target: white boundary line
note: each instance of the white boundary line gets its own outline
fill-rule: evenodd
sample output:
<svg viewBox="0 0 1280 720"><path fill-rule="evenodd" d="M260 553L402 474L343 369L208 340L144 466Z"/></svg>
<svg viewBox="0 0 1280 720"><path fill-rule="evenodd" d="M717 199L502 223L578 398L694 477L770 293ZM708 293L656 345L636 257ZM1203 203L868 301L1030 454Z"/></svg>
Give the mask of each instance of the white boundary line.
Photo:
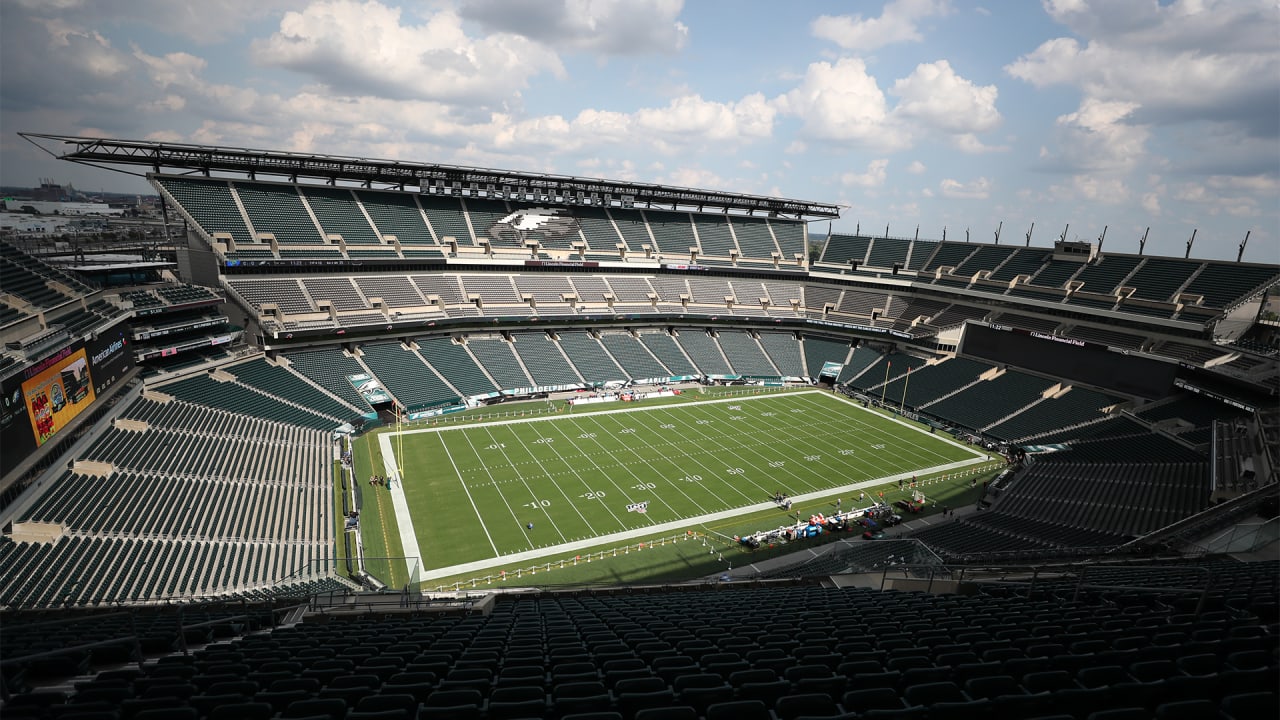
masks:
<svg viewBox="0 0 1280 720"><path fill-rule="evenodd" d="M452 467L460 482L477 517L482 517L465 481L445 442L441 442L442 448L449 459ZM486 536L490 542L495 555L500 554L488 530L488 524L481 522L480 525L484 529ZM397 519L399 522L399 515Z"/></svg>
<svg viewBox="0 0 1280 720"><path fill-rule="evenodd" d="M417 558L419 571L423 567L425 562L418 544L411 516L403 490L403 480L396 465L395 458L391 445L390 439L394 433L379 435L379 444L381 448L385 471L393 480L390 492L402 545L402 550L406 558Z"/></svg>
<svg viewBox="0 0 1280 720"><path fill-rule="evenodd" d="M419 582L460 574L490 569L624 540L631 540L774 508L776 504L769 500L760 503L644 527L427 571L420 574ZM792 496L793 501L802 502L838 493L843 493L915 476L958 469L987 462L987 455L953 440L949 436L935 434L897 418L876 413L845 397L816 390L725 398L681 404L621 409L579 414L580 418L595 415L676 409L684 407L756 400L794 395L816 395L833 398L849 406L954 446L974 455L972 458L838 487ZM388 471L396 480L391 491L404 549L407 556L422 558L401 486L390 449L390 438L400 434L438 433L486 426L551 421L573 416L560 414L556 416L514 419L476 425L467 425L444 428L425 428L384 433L378 437ZM416 555L409 555L411 546Z"/></svg>

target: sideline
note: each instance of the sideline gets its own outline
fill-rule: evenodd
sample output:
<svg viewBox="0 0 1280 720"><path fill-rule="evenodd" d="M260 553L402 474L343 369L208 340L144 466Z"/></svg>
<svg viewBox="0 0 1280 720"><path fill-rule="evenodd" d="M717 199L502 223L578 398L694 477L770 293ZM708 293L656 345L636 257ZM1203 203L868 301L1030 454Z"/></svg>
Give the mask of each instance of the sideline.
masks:
<svg viewBox="0 0 1280 720"><path fill-rule="evenodd" d="M769 500L751 505L737 507L704 515L685 518L654 525L516 553L423 572L420 579L424 581L498 567L605 544L657 535L750 513L773 509L778 506ZM794 502L803 502L895 481L899 479L908 480L915 474L930 474L991 462L982 456L842 486L791 496Z"/></svg>
<svg viewBox="0 0 1280 720"><path fill-rule="evenodd" d="M420 551L391 447L391 438L401 434L408 435L474 429L477 425L461 425L452 427L434 427L380 433L379 441L388 475L395 478L391 493L405 556L418 558L420 573L413 581L419 582L490 569L601 545L642 538L774 508L775 503L767 501L600 536L424 571L426 565ZM846 485L790 496L794 502L804 502L908 479L918 474L924 475L955 470L991 462L986 454L956 441L945 434L935 434L897 417L889 417L864 407L859 403L844 396L815 389L784 393L788 396L814 395L833 399L846 405L964 450L974 457ZM575 417L571 412L548 416L511 419L483 424L479 427L552 421ZM687 407L777 398L778 393L755 396L720 398L683 404L675 407ZM578 414L583 416L673 409L670 405L623 408Z"/></svg>
<svg viewBox="0 0 1280 720"><path fill-rule="evenodd" d="M385 471L388 477L394 479L389 489L402 545L402 551L405 557L416 559L418 573L414 573L414 568L409 568L406 560L406 569L410 583L418 583L423 579L414 575L419 575L424 562L418 543L412 520L403 490L403 480L395 463L395 458L390 442L391 434L385 433L379 435L379 444L381 448Z"/></svg>

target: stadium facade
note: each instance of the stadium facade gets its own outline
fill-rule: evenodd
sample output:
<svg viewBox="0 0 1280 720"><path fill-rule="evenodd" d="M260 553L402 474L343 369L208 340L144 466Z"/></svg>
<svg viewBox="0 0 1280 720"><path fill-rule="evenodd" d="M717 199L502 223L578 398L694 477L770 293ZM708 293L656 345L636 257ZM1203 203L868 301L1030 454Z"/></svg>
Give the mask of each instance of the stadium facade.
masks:
<svg viewBox="0 0 1280 720"><path fill-rule="evenodd" d="M809 222L837 216L832 204L627 182L393 161L150 142L30 135L66 160L144 173L184 232L176 238L180 281L119 291L97 287L2 242L4 512L7 531L0 541L0 604L7 608L88 607L356 593L364 576L332 563L347 506L335 504L335 433L400 414L421 419L490 403L625 383L820 384L1026 461L991 491L990 511L914 533L933 555L951 565L1111 558L1181 550L1275 501L1280 342L1263 306L1280 279L1280 265L1106 252L1099 243L1058 242L1041 247L809 232ZM1258 571L1225 566L1207 572L1249 578L1244 606L1268 641L1213 649L1215 658L1270 648L1270 656L1232 661L1246 695L1258 669L1275 668L1275 618L1256 608L1275 583L1275 564ZM900 683L901 707L989 701L960 681L932 696ZM708 718L715 702L756 702L724 675L724 690L687 702ZM490 623L506 632L528 618L531 607L512 600ZM807 688L839 699L849 683L808 684L787 674L788 697ZM882 601L841 591L822 601L850 610ZM558 707L621 710L619 692ZM808 598L815 590L759 591L764 604ZM922 621L938 610L935 599L906 601ZM1175 624L1168 606L1157 603L1149 625ZM790 630L812 630L798 617Z"/></svg>

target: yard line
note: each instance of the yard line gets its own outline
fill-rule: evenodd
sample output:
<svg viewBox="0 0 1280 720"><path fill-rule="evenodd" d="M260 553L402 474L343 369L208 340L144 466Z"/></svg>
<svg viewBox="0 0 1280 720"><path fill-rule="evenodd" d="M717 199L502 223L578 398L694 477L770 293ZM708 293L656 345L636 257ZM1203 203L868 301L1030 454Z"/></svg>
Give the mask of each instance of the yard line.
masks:
<svg viewBox="0 0 1280 720"><path fill-rule="evenodd" d="M743 514L767 510L776 507L770 500L743 507L731 508L690 518L680 519L660 524L567 543L557 546L532 549L493 559L470 562L423 572L422 581L496 568L513 563L521 563L539 559L559 553L566 553L621 541L650 537L658 537L662 534L737 517ZM983 462L982 458L972 458L923 469L923 473L941 472L965 467ZM804 502L827 496L827 490L793 496L795 502ZM883 483L894 479L895 477L881 478L866 484Z"/></svg>
<svg viewBox="0 0 1280 720"><path fill-rule="evenodd" d="M855 417L849 417L841 415L834 415L833 418L847 422L851 420L857 424L859 429L870 432L874 430L876 435L876 439L886 438L886 445L890 447L901 447L891 443L898 442L897 436L889 434L885 431L881 430L877 430L873 427L859 420ZM881 484L884 480L879 480L871 479L847 484L842 486L829 488L824 491L817 491L820 493L840 493L863 489ZM903 475L904 478L917 473L922 472L919 468L917 463L912 462L901 455L897 453L887 453L902 461L900 467L887 467L892 472L904 469L912 472L908 472ZM971 453L980 458L983 456L957 443L951 442L948 443ZM805 402L811 404L816 404L821 402L815 397L805 397ZM882 471L886 468L878 463L873 462L872 466L875 471ZM931 451L925 451L930 455L937 457L944 460L948 459L947 457ZM851 402L845 403L863 412L867 411ZM814 395L810 393L797 393L794 395ZM865 460L867 456L863 455L858 459ZM912 429L916 429L909 425L903 425ZM978 462L977 458L969 462ZM935 438L937 439L945 441L945 438ZM893 477L891 474L883 477ZM873 479L875 477L874 473L871 473ZM822 409L826 412L826 407ZM781 399L782 396L777 396Z"/></svg>
<svg viewBox="0 0 1280 720"><path fill-rule="evenodd" d="M857 431L865 433L886 445L886 449L875 451L902 460L905 467L913 467L926 458L934 458L945 461L950 460L950 456L943 454L911 440L912 433L897 434L869 422L857 419L856 414L852 417L840 415L833 410L823 406L816 397L807 397L799 400L807 406L816 407L817 411L825 417L834 418L847 418L858 424ZM889 422L919 434L925 435L942 444L954 447L972 456L985 459L985 454L958 443L946 436L927 432L915 425L904 422L896 418L882 416L862 407L857 403L839 396L831 395L831 399L840 402L863 413L870 413L871 418ZM916 454L905 456L895 450L903 449L905 445L916 449Z"/></svg>
<svg viewBox="0 0 1280 720"><path fill-rule="evenodd" d="M877 471L888 470L892 471L917 466L924 456L930 456L945 460L950 458L899 436L888 432L854 415L840 414L823 406L816 398L805 398L804 402L810 406L816 406L820 415L828 421L853 426L848 434L857 436L856 443L866 442L868 436L886 446L870 454L864 453L857 456L862 459L871 458L871 463ZM845 436L824 436L803 441L811 447L826 448L828 452L839 453L843 450L853 449L843 442ZM906 443L921 451L916 455L903 455L900 451ZM897 460L886 467L877 461L890 458ZM866 413L855 404L850 405Z"/></svg>
<svg viewBox="0 0 1280 720"><path fill-rule="evenodd" d="M669 445L673 451L699 466L706 475L708 481L713 479L724 486L732 489L742 496L744 500L750 502L753 498L742 490L736 483L725 481L723 470L715 470L702 462L697 456L711 454L709 450L699 453L692 453L687 451L684 446L684 442L659 443L659 445ZM720 497L714 491L704 486L704 488L718 500L727 503L728 501ZM702 504L690 498L686 496L698 509L703 510ZM658 445L649 444L646 440L645 446L651 449L656 449ZM670 430L659 428L659 436L663 433L670 432ZM683 418L664 418L669 421ZM676 487L674 483L667 481L672 487ZM614 418L615 423L621 421ZM672 421L664 424L674 424ZM638 451L632 451L639 456ZM689 406L675 406L683 408Z"/></svg>
<svg viewBox="0 0 1280 720"><path fill-rule="evenodd" d="M782 467L778 468L773 467L768 464L775 461L764 456L752 446L745 444L737 446L726 445L717 440L715 442L727 451L738 453L750 452L760 459L769 470L776 470L786 474L804 485L808 489L814 489L813 485L799 477L793 471L786 469L785 460ZM776 440L783 440L771 425L767 435ZM732 423L738 422L725 417L723 418L715 418L716 421ZM738 460L745 462L744 458L739 453ZM775 443L757 443L757 445L771 445ZM767 470L759 470L768 474L772 474ZM789 439L793 437L788 434L784 434ZM740 434L735 432L735 436Z"/></svg>
<svg viewBox="0 0 1280 720"><path fill-rule="evenodd" d="M462 437L466 440L476 458L480 461L489 477L490 482L498 493L500 497L520 529L530 547L533 547L533 542L529 537L524 525L512 507L488 468L480 458L480 454L476 451L475 446L470 437L469 433L462 433ZM477 510L478 521L484 526L484 519ZM441 443L445 445L448 453L447 444L441 435ZM495 555L501 555L494 545ZM465 481L463 481L464 489L466 489ZM469 490L467 490L468 497L470 498ZM488 535L487 525L485 530ZM476 506L472 501L473 508Z"/></svg>
<svg viewBox="0 0 1280 720"><path fill-rule="evenodd" d="M566 537L551 517L549 509L537 502L539 499L537 493L535 493L525 480L523 474L515 470L516 475L529 492L530 496L538 506L537 508L543 512L547 520L560 536L563 541L567 541ZM494 437L491 427L487 426L482 426L485 430L493 444L498 445L498 449L506 460L514 469L514 464L507 453L503 444ZM505 494L499 489L500 495L502 493L505 501ZM543 469L544 476L546 473L544 467ZM525 532L526 538L528 538L527 532ZM522 524L522 532L524 529ZM497 486L495 481L495 488Z"/></svg>
<svg viewBox="0 0 1280 720"><path fill-rule="evenodd" d="M593 523L585 517L577 505L568 495L560 485L546 469L539 458L534 454L533 450L527 447L527 443L521 442L522 448L534 461L550 483L555 486L556 490L560 492L565 501L574 509L582 520L589 533L593 527ZM571 463L564 461L560 454L555 448L553 443L547 443L551 448L552 452L556 454L558 459L571 469L569 470L581 480L581 477L573 467ZM515 437L519 437L513 429L508 429ZM619 523L624 528L626 527L625 523ZM547 427L556 428L554 424Z"/></svg>
<svg viewBox="0 0 1280 720"><path fill-rule="evenodd" d="M837 417L846 418L857 425L857 430L872 436L879 440L893 440L895 447L902 447L908 445L915 448L919 455L941 458L947 457L918 443L912 442L909 437L892 433L870 422L839 414L827 408L806 400L806 404L815 406L819 414L826 417ZM887 421L891 419L871 413L874 417ZM871 412L865 408L861 412Z"/></svg>
<svg viewBox="0 0 1280 720"><path fill-rule="evenodd" d="M638 452L630 443L622 440L622 447L633 454L654 472L655 484L660 475L650 462L642 456ZM667 479L667 484L674 488L689 501L692 507L698 507L701 505L691 497L681 488ZM654 497L671 512L674 517L683 517L681 513L663 498L655 493ZM647 482L634 473L627 464L623 463L621 467L629 473L635 481L642 484ZM597 426L604 432L605 427L597 422ZM615 439L623 433L613 433ZM649 518L651 523L656 524L656 520ZM646 441L644 446L652 448ZM628 433L634 435L638 433Z"/></svg>
<svg viewBox="0 0 1280 720"><path fill-rule="evenodd" d="M834 466L823 459L829 457L848 457L841 455L839 451L850 448L836 446L833 442L824 442L811 436L799 436L781 429L775 430L795 444L810 448L810 454L819 454L820 458L817 463L835 472L847 473L852 467L848 464ZM873 477L880 473L896 471L898 467L882 465L875 457L868 459L867 455L854 455L858 461L858 468L867 471L868 476ZM778 427L761 418L761 423L771 428ZM842 416L833 419L843 423L849 419Z"/></svg>
<svg viewBox="0 0 1280 720"><path fill-rule="evenodd" d="M856 402L842 396L832 395L831 399L835 400L885 421L898 425L915 433L933 438L945 444L950 445L971 454L985 456L985 452L980 452L962 444L956 441L946 434L931 433L916 425L893 416L884 416L867 408L863 408ZM911 435L900 436L908 444L935 457L946 459L945 456L925 448L921 445L910 441ZM807 404L816 404L812 397L801 400ZM876 431L882 434L888 434L884 431Z"/></svg>
<svg viewBox="0 0 1280 720"><path fill-rule="evenodd" d="M791 494L794 501L802 502L910 477L910 472L893 475L897 463L918 465L930 458L948 459L926 441L903 432L900 438L887 422L870 423L880 418L922 434L929 434L910 423L876 414L847 399L831 396L855 410L851 412L816 397L827 393L804 391L796 393L722 398L676 405L620 409L594 413L508 420L477 426L423 428L402 433L436 432L477 516L478 508L464 476L483 471L514 518L519 519L494 472L501 469L504 483L521 482L533 493L521 470L532 472L535 464L585 521L586 508L575 504L557 478L573 474L579 483L588 483L587 464L626 499L635 500L614 465L642 483L637 465L642 463L661 485L652 500L680 517L680 506L702 515L666 522L647 515L647 526L570 541L547 509L541 508L563 541L560 545L536 547L520 522L528 549L501 556L492 537L488 538L495 558L423 573L423 580L547 555L577 547L597 546L612 539L645 537L668 528L696 527L696 519L730 518L758 510L775 510L774 502L757 502L748 494L755 485L762 499L771 494L753 478L780 474L794 478L805 470L828 471L840 460L828 453L820 464L811 466L789 462L782 470L756 466L777 453L782 460L793 460L807 448L835 448L839 445L820 444L829 436L803 434L803 428L783 411L799 407L808 410L804 421L815 425L838 419L843 429L863 442L885 442L886 450L878 454L860 453L838 471L847 475L851 470L868 479L838 487L816 489L806 483L805 492ZM505 462L486 463L469 430L483 428L490 439L496 439L495 426L567 420L573 424L530 428L535 434L566 439L570 447L552 446L553 459L534 454L532 446L524 448L532 462L514 462L511 453L501 452ZM717 436L727 422L728 409L702 406L742 405L743 415L755 415L757 410L782 409L774 418L753 418L730 436ZM442 433L461 430L480 468L462 471L458 463L465 459L450 452ZM944 437L934 437L974 457L915 470L924 474L980 464L984 456ZM710 468L730 451L752 465L749 476L727 476ZM691 487L678 483L669 468L692 474L698 467L707 475L707 482ZM607 442L598 436L592 445L570 437L570 429L594 429L610 434ZM669 419L679 423L679 430L659 430L655 426ZM746 506L727 507L735 495L742 496ZM695 420L713 418L716 423L699 427ZM616 429L636 430L630 439ZM906 445L919 451L915 463ZM620 516L606 503L606 510L618 521ZM620 416L621 412L652 414ZM555 464L557 473L547 471ZM389 439L397 433L383 433Z"/></svg>
<svg viewBox="0 0 1280 720"><path fill-rule="evenodd" d="M781 453L782 457L772 459L755 449L762 445L770 448L777 443L758 443L754 445L729 446L717 441L715 441L727 450L739 453L739 460L747 462L744 456L748 452L759 458L767 470L761 470L767 474L785 474L802 484L804 490L815 490L814 486L803 477L798 475L792 470L787 468L786 461L791 460L797 465L804 467L798 461L794 461L792 453L786 452ZM770 429L769 436L778 440L787 440L787 450L800 450L794 446L797 436L777 430L775 426L764 423ZM830 469L834 472L848 473L851 468L838 466L834 468L820 459L818 463ZM781 460L784 464L780 467L774 467L769 464ZM719 419L728 422L736 422L727 418ZM787 495L792 495L795 491L788 491Z"/></svg>
<svg viewBox="0 0 1280 720"><path fill-rule="evenodd" d="M761 492L764 497L772 497L772 493L766 491L764 487L758 484L755 480L748 477L745 474L732 477L740 477L756 487ZM736 489L741 493L750 501L751 497L742 492L737 483L732 480L725 480L726 484ZM767 474L767 472L753 466L752 469L763 474ZM716 443L723 449L732 449L727 446L717 441ZM707 435L699 430L698 433L705 439L709 439ZM722 476L725 474L723 470L716 476ZM696 420L691 425L697 426ZM732 448L735 450L739 448Z"/></svg>
<svg viewBox="0 0 1280 720"><path fill-rule="evenodd" d="M600 472L601 477L605 478L621 495L626 500L626 504L631 504L633 501L628 493L615 482L610 473L606 472L593 460L589 454L583 453L582 457ZM607 501L599 500L606 509L618 522L621 527L627 528L628 524L617 515ZM580 449L573 439L568 436L558 425L551 426L572 446L576 449ZM574 474L582 483L588 492L593 492L592 487L575 469ZM575 419L570 419L576 429L580 431L580 434L584 434L581 427ZM651 524L657 522L646 516L649 520ZM597 438L595 441L603 449ZM621 466L625 469L625 465Z"/></svg>

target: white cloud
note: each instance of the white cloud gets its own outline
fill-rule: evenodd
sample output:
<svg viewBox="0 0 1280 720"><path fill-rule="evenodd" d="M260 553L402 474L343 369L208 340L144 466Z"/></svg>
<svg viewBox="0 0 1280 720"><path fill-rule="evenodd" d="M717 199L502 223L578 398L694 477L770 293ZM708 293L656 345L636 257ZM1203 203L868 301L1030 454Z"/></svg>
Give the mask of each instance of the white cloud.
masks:
<svg viewBox="0 0 1280 720"><path fill-rule="evenodd" d="M1120 178L1095 175L1077 175L1072 177L1072 182L1070 188L1067 192L1077 197L1104 204L1115 205L1128 202L1129 196L1129 190L1125 183ZM1054 186L1052 190L1061 191L1060 186Z"/></svg>
<svg viewBox="0 0 1280 720"><path fill-rule="evenodd" d="M1075 112L1059 116L1056 121L1060 150L1057 154L1047 153L1049 163L1080 170L1125 172L1134 167L1144 154L1146 143L1151 134L1148 126L1127 123L1137 104L1129 102L1096 100L1088 97Z"/></svg>
<svg viewBox="0 0 1280 720"><path fill-rule="evenodd" d="M927 168L926 168L925 164L918 160L914 160L904 169L911 174L921 174L925 172Z"/></svg>
<svg viewBox="0 0 1280 720"><path fill-rule="evenodd" d="M1250 217L1262 215L1262 207L1274 208L1275 196L1280 187L1280 181L1273 177L1263 176L1210 176L1202 182L1188 182L1180 184L1172 194L1178 202L1203 208L1210 216L1228 215L1238 217Z"/></svg>
<svg viewBox="0 0 1280 720"><path fill-rule="evenodd" d="M811 23L811 30L814 36L831 42L844 49L865 53L892 44L902 42L920 42L923 38L919 31L919 21L932 16L946 14L949 10L949 3L945 0L890 0L884 7L879 17L865 18L861 15L820 16Z"/></svg>
<svg viewBox="0 0 1280 720"><path fill-rule="evenodd" d="M767 137L771 134L775 111L760 93L754 93L736 102L726 103L707 101L696 95L673 99L667 107L640 110L634 114L637 127L653 132L656 136L669 139L692 135L705 139L721 141L734 139Z"/></svg>
<svg viewBox="0 0 1280 720"><path fill-rule="evenodd" d="M911 74L896 81L890 92L900 99L894 110L894 114L951 134L969 134L987 132L999 126L1002 117L996 108L997 90L995 85L979 86L957 74L947 60L918 64Z"/></svg>
<svg viewBox="0 0 1280 720"><path fill-rule="evenodd" d="M699 188L720 188L725 186L724 180L714 172L699 167L680 167L672 170L661 180L663 182L682 187Z"/></svg>
<svg viewBox="0 0 1280 720"><path fill-rule="evenodd" d="M820 62L810 64L801 83L789 92L776 98L773 103L781 114L803 118L803 133L819 140L844 141L878 148L883 152L899 149L909 144L909 137L900 124L892 121L884 94L866 68L864 61L858 58L841 58L834 63Z"/></svg>
<svg viewBox="0 0 1280 720"><path fill-rule="evenodd" d="M1214 175L1207 178L1209 186L1214 188L1235 190L1267 195L1273 195L1280 194L1280 179L1274 176L1264 175L1238 176L1220 175Z"/></svg>
<svg viewBox="0 0 1280 720"><path fill-rule="evenodd" d="M1158 194L1154 192L1143 193L1141 202L1141 206L1145 212L1153 216L1158 216L1161 212L1161 208Z"/></svg>
<svg viewBox="0 0 1280 720"><path fill-rule="evenodd" d="M202 0L198 2L175 2L171 0L130 0L126 2L102 2L98 0L9 0L14 6L42 14L58 14L73 18L84 27L132 26L145 25L165 33L177 33L187 41L202 45L220 42L252 23L285 11L304 6L306 0Z"/></svg>
<svg viewBox="0 0 1280 720"><path fill-rule="evenodd" d="M969 133L956 135L951 138L952 145L957 149L967 154L980 154L994 152L1004 152L1010 149L1008 145L988 145L982 142L976 135Z"/></svg>
<svg viewBox="0 0 1280 720"><path fill-rule="evenodd" d="M405 23L400 9L389 7L375 0L321 0L298 12L289 12L282 18L278 31L253 45L256 60L266 65L285 68L307 75L334 93L342 95L480 103L496 103L517 96L532 77L547 71L561 77L565 71L555 51L519 35L497 33L478 38L468 37L457 14L446 10L429 15L419 24Z"/></svg>
<svg viewBox="0 0 1280 720"><path fill-rule="evenodd" d="M909 76L896 80L890 92L900 99L893 108L861 58L846 57L830 62L810 63L802 80L790 91L774 99L773 104L781 114L803 118L802 133L809 138L871 148L881 152L891 152L911 146L915 135L941 135L963 152L978 153L1006 148L984 145L975 134L995 129L1003 119L995 105L998 92L994 85L978 86L957 74L946 59L918 65Z"/></svg>
<svg viewBox="0 0 1280 720"><path fill-rule="evenodd" d="M477 21L490 30L520 35L554 48L589 52L607 55L631 55L647 53L669 53L679 51L688 42L688 27L678 20L684 0L563 0L559 2L546 2L542 0L465 0L459 10L463 18Z"/></svg>
<svg viewBox="0 0 1280 720"><path fill-rule="evenodd" d="M606 148L633 148L639 145L658 153L689 155L769 138L777 110L759 93L721 103L694 95L673 98L666 106L641 108L629 113L588 108L571 118L558 115L523 117L507 112L475 112L472 108L434 100L334 95L313 87L290 95L263 94L253 89L210 83L203 76L206 67L203 59L181 52L158 58L136 49L134 54L154 85L164 92L162 108L174 109L180 101L205 113L206 119L192 138L201 142L245 144L234 137L240 132L260 145L270 144L296 150L388 155L428 155L466 164L513 165L534 169L551 169L554 159Z"/></svg>
<svg viewBox="0 0 1280 720"><path fill-rule="evenodd" d="M120 51L113 47L110 41L100 33L60 19L50 19L42 22L49 35L49 44L59 52L71 54L77 67L103 82L128 71L128 60Z"/></svg>
<svg viewBox="0 0 1280 720"><path fill-rule="evenodd" d="M979 177L967 183L963 183L950 178L943 179L940 184L940 189L943 196L951 199L984 200L990 198L991 182L985 177Z"/></svg>
<svg viewBox="0 0 1280 720"><path fill-rule="evenodd" d="M1174 124L1205 120L1247 129L1252 134L1273 137L1280 131L1274 119L1280 112L1280 44L1276 43L1276 27L1280 25L1280 5L1264 0L1180 0L1170 3L1085 0L1055 1L1044 4L1049 15L1085 41L1067 37L1053 38L1005 67L1006 72L1037 87L1068 85L1081 89L1085 101L1132 103L1132 122L1143 124Z"/></svg>
<svg viewBox="0 0 1280 720"><path fill-rule="evenodd" d="M177 87L191 87L201 83L200 76L207 68L207 63L204 59L185 52L169 53L163 56L151 56L135 45L132 54L134 58L141 62L153 83L160 88Z"/></svg>
<svg viewBox="0 0 1280 720"><path fill-rule="evenodd" d="M841 175L840 180L843 185L869 188L883 185L887 176L887 166L890 160L881 158L869 162L864 173L845 173Z"/></svg>

